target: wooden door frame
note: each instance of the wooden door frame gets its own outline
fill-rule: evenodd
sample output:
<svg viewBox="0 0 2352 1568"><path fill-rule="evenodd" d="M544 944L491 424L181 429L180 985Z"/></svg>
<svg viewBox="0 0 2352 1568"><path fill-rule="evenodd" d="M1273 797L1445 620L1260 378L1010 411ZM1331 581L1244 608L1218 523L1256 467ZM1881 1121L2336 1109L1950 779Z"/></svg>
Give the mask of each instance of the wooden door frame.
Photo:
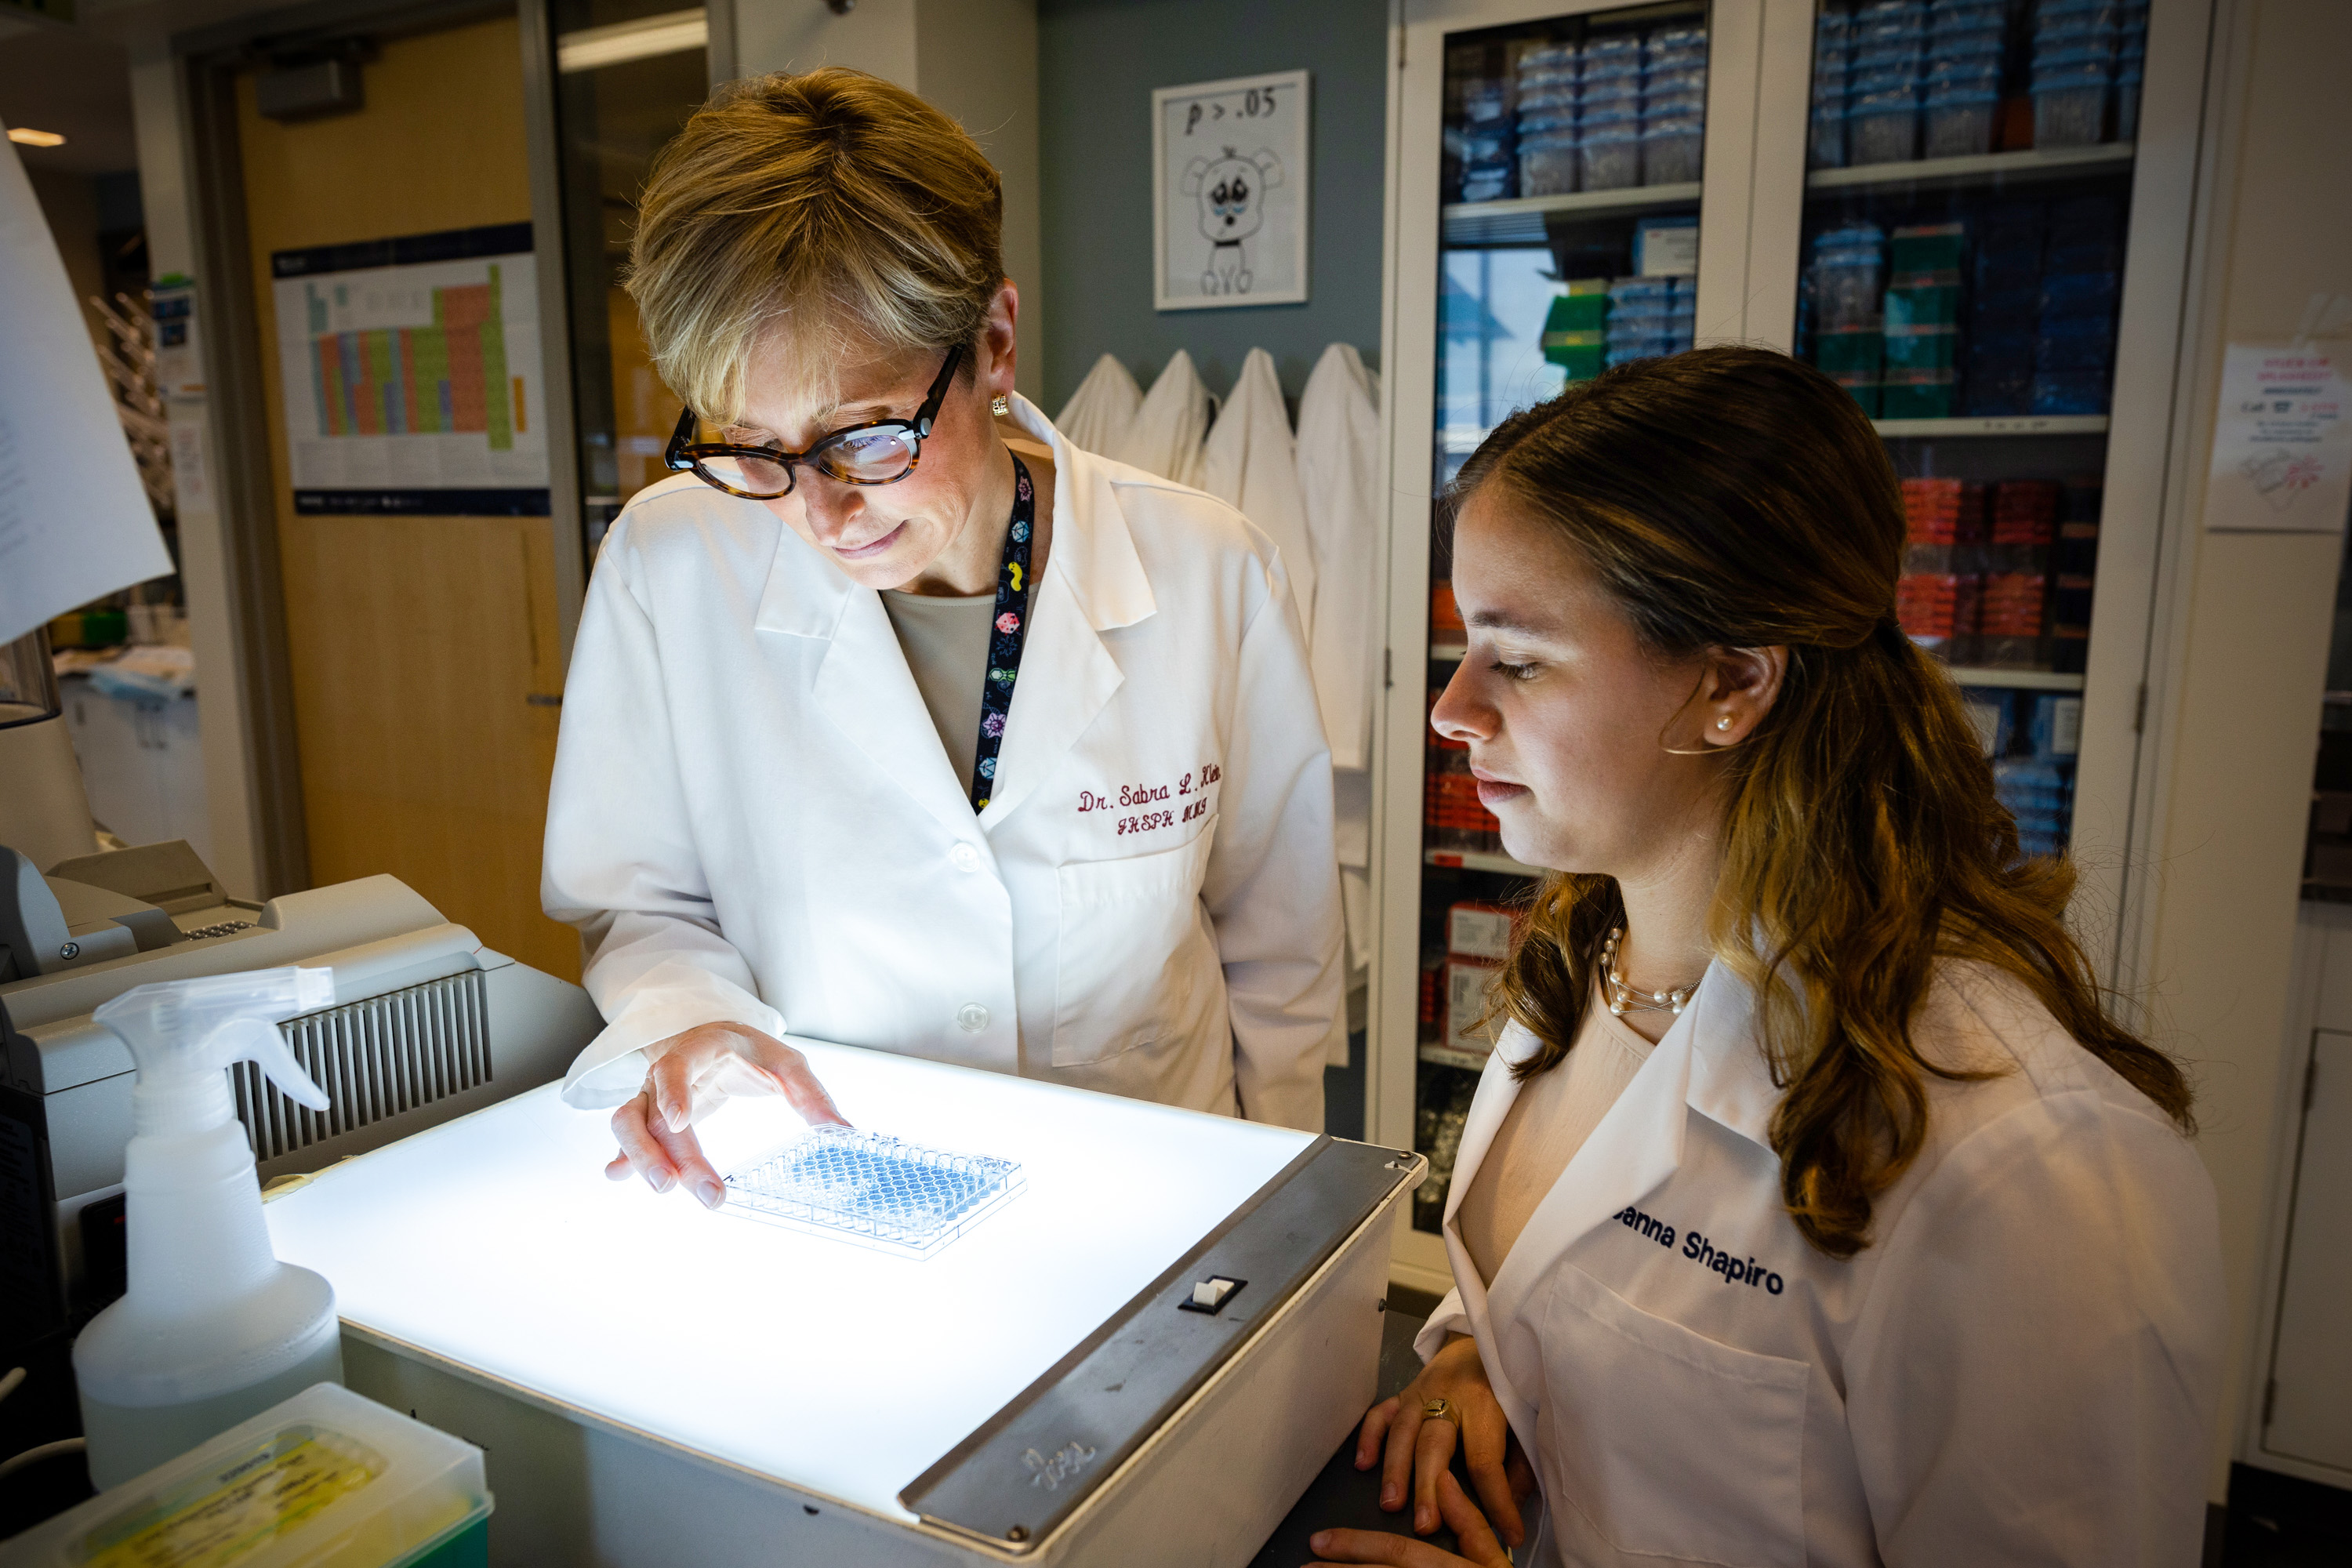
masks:
<svg viewBox="0 0 2352 1568"><path fill-rule="evenodd" d="M373 37L397 37L512 15L520 25L541 345L560 659L568 666L586 578L570 351L570 315L565 279L552 37L546 0L316 0L173 36L170 51L182 81L183 138L205 371L219 457L220 513L230 637L247 722L239 740L247 755L259 895L267 898L311 885L263 369L237 115L236 76L268 53L361 33Z"/></svg>

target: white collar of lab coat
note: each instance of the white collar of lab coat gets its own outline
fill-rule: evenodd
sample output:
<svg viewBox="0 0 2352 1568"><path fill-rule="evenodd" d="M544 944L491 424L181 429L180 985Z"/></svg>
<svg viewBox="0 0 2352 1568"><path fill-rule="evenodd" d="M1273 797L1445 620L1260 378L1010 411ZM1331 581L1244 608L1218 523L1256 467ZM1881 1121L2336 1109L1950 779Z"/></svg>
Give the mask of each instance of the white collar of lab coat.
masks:
<svg viewBox="0 0 2352 1568"><path fill-rule="evenodd" d="M1046 416L1025 398L1015 394L1011 399L1011 422L1054 452L1056 480L1046 580L1064 579L1089 626L1098 631L1134 624L1155 613L1156 602L1107 466L1093 455L1070 446ZM859 589L828 557L783 528L755 620L759 629L828 640L836 635L845 607Z"/></svg>
<svg viewBox="0 0 2352 1568"><path fill-rule="evenodd" d="M1710 963L1689 1009L1671 1026L1531 1216L1489 1286L1482 1284L1461 1242L1455 1219L1459 1206L1521 1086L1500 1067L1486 1074L1465 1121L1441 1227L1462 1300L1480 1341L1500 1352L1489 1373L1499 1401L1525 1445L1534 1444L1537 1401L1528 1396L1542 1387L1540 1355L1528 1332L1496 1332L1526 1324L1530 1298L1564 1248L1664 1182L1680 1164L1689 1108L1769 1150L1769 1122L1780 1094L1758 1047L1753 995L1740 977L1718 961ZM1541 1042L1516 1025L1496 1044L1501 1064L1514 1064L1538 1054Z"/></svg>
<svg viewBox="0 0 2352 1568"><path fill-rule="evenodd" d="M990 805L976 819L986 832L1014 810L1083 733L1123 683L1124 676L1097 634L1151 616L1157 605L1106 464L1067 444L1041 412L1018 395L1012 399L1017 426L1053 448L1056 476L1047 565L1031 595L1031 623ZM953 834L964 835L973 822L964 780L956 778L877 592L861 587L790 529L782 527L755 623L759 630L826 641L812 695L854 743Z"/></svg>

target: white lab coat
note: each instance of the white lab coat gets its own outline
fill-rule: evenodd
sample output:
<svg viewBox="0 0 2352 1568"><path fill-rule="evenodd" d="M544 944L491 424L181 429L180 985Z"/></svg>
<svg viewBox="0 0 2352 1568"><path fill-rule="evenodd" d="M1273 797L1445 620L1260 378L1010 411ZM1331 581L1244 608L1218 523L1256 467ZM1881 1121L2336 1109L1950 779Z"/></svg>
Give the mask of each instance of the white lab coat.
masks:
<svg viewBox="0 0 2352 1568"><path fill-rule="evenodd" d="M2158 1110L2072 1040L2016 981L1973 964L1944 967L1914 1029L1930 1059L2003 1070L1974 1084L1927 1079L1928 1142L1911 1169L1875 1204L1871 1246L1843 1263L1811 1248L1783 1210L1768 1125L1780 1097L1755 1042L1751 994L1719 963L1532 1216L1486 1289L1462 1248L1455 1211L1517 1089L1507 1066L1537 1049L1525 1029L1507 1029L1470 1110L1444 1213L1444 1237L1456 1283L1417 1342L1426 1357L1452 1332L1474 1333L1498 1397L1540 1479L1545 1518L1534 1563L1752 1565L2195 1564L2200 1553L2206 1465L2225 1321L2215 1196L2197 1153Z"/></svg>
<svg viewBox="0 0 2352 1568"><path fill-rule="evenodd" d="M1203 453L1205 473L1201 488L1234 505L1274 540L1290 571L1293 592L1311 648L1317 593L1317 568L1301 494L1296 445L1275 362L1264 349L1253 349L1207 437Z"/></svg>
<svg viewBox="0 0 2352 1568"><path fill-rule="evenodd" d="M1310 665L1333 760L1339 852L1351 977L1367 972L1373 933L1369 880L1371 719L1384 641L1379 581L1381 528L1378 384L1351 345L1328 346L1307 383L1299 405L1297 461L1306 527L1317 571L1317 594L1309 639Z"/></svg>
<svg viewBox="0 0 2352 1568"><path fill-rule="evenodd" d="M1188 353L1180 349L1171 359L1148 393L1129 428L1124 443L1110 454L1122 462L1180 484L1202 489L1205 472L1202 446L1211 423L1211 399Z"/></svg>
<svg viewBox="0 0 2352 1568"><path fill-rule="evenodd" d="M1069 447L1032 405L1015 397L1013 421L1055 451L1054 524L989 808L974 816L876 593L855 584L767 510L680 475L638 494L608 535L590 586L571 668L549 809L542 899L551 916L581 926L589 950L584 982L608 1022L567 1075L565 1098L582 1108L616 1104L640 1087L643 1046L704 1021L729 1020L1319 1131L1322 1047L1342 997L1328 766L1283 562L1265 538L1223 503Z"/></svg>
<svg viewBox="0 0 2352 1568"><path fill-rule="evenodd" d="M1142 402L1142 394L1132 375L1116 357L1107 353L1100 357L1054 421L1071 445L1084 451L1116 454L1121 447Z"/></svg>

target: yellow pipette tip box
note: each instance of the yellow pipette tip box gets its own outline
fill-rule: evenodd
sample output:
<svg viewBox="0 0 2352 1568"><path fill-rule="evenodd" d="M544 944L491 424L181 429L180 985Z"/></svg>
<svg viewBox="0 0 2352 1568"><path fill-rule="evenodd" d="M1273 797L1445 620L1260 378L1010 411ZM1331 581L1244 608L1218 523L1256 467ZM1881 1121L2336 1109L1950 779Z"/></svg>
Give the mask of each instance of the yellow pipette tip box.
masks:
<svg viewBox="0 0 2352 1568"><path fill-rule="evenodd" d="M332 1384L321 1383L169 1461L0 1546L0 1566L31 1568L479 1568L488 1562L488 1520L491 1508L480 1449Z"/></svg>

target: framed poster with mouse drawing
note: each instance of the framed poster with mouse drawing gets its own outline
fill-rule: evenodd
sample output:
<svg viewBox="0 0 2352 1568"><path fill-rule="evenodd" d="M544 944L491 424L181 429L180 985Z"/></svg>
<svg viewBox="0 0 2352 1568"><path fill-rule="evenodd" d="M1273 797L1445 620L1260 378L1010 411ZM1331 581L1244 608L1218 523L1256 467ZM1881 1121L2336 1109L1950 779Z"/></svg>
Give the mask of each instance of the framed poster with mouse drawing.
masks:
<svg viewBox="0 0 2352 1568"><path fill-rule="evenodd" d="M1302 69L1154 89L1155 309L1166 310L1304 302L1308 299L1309 73Z"/></svg>

